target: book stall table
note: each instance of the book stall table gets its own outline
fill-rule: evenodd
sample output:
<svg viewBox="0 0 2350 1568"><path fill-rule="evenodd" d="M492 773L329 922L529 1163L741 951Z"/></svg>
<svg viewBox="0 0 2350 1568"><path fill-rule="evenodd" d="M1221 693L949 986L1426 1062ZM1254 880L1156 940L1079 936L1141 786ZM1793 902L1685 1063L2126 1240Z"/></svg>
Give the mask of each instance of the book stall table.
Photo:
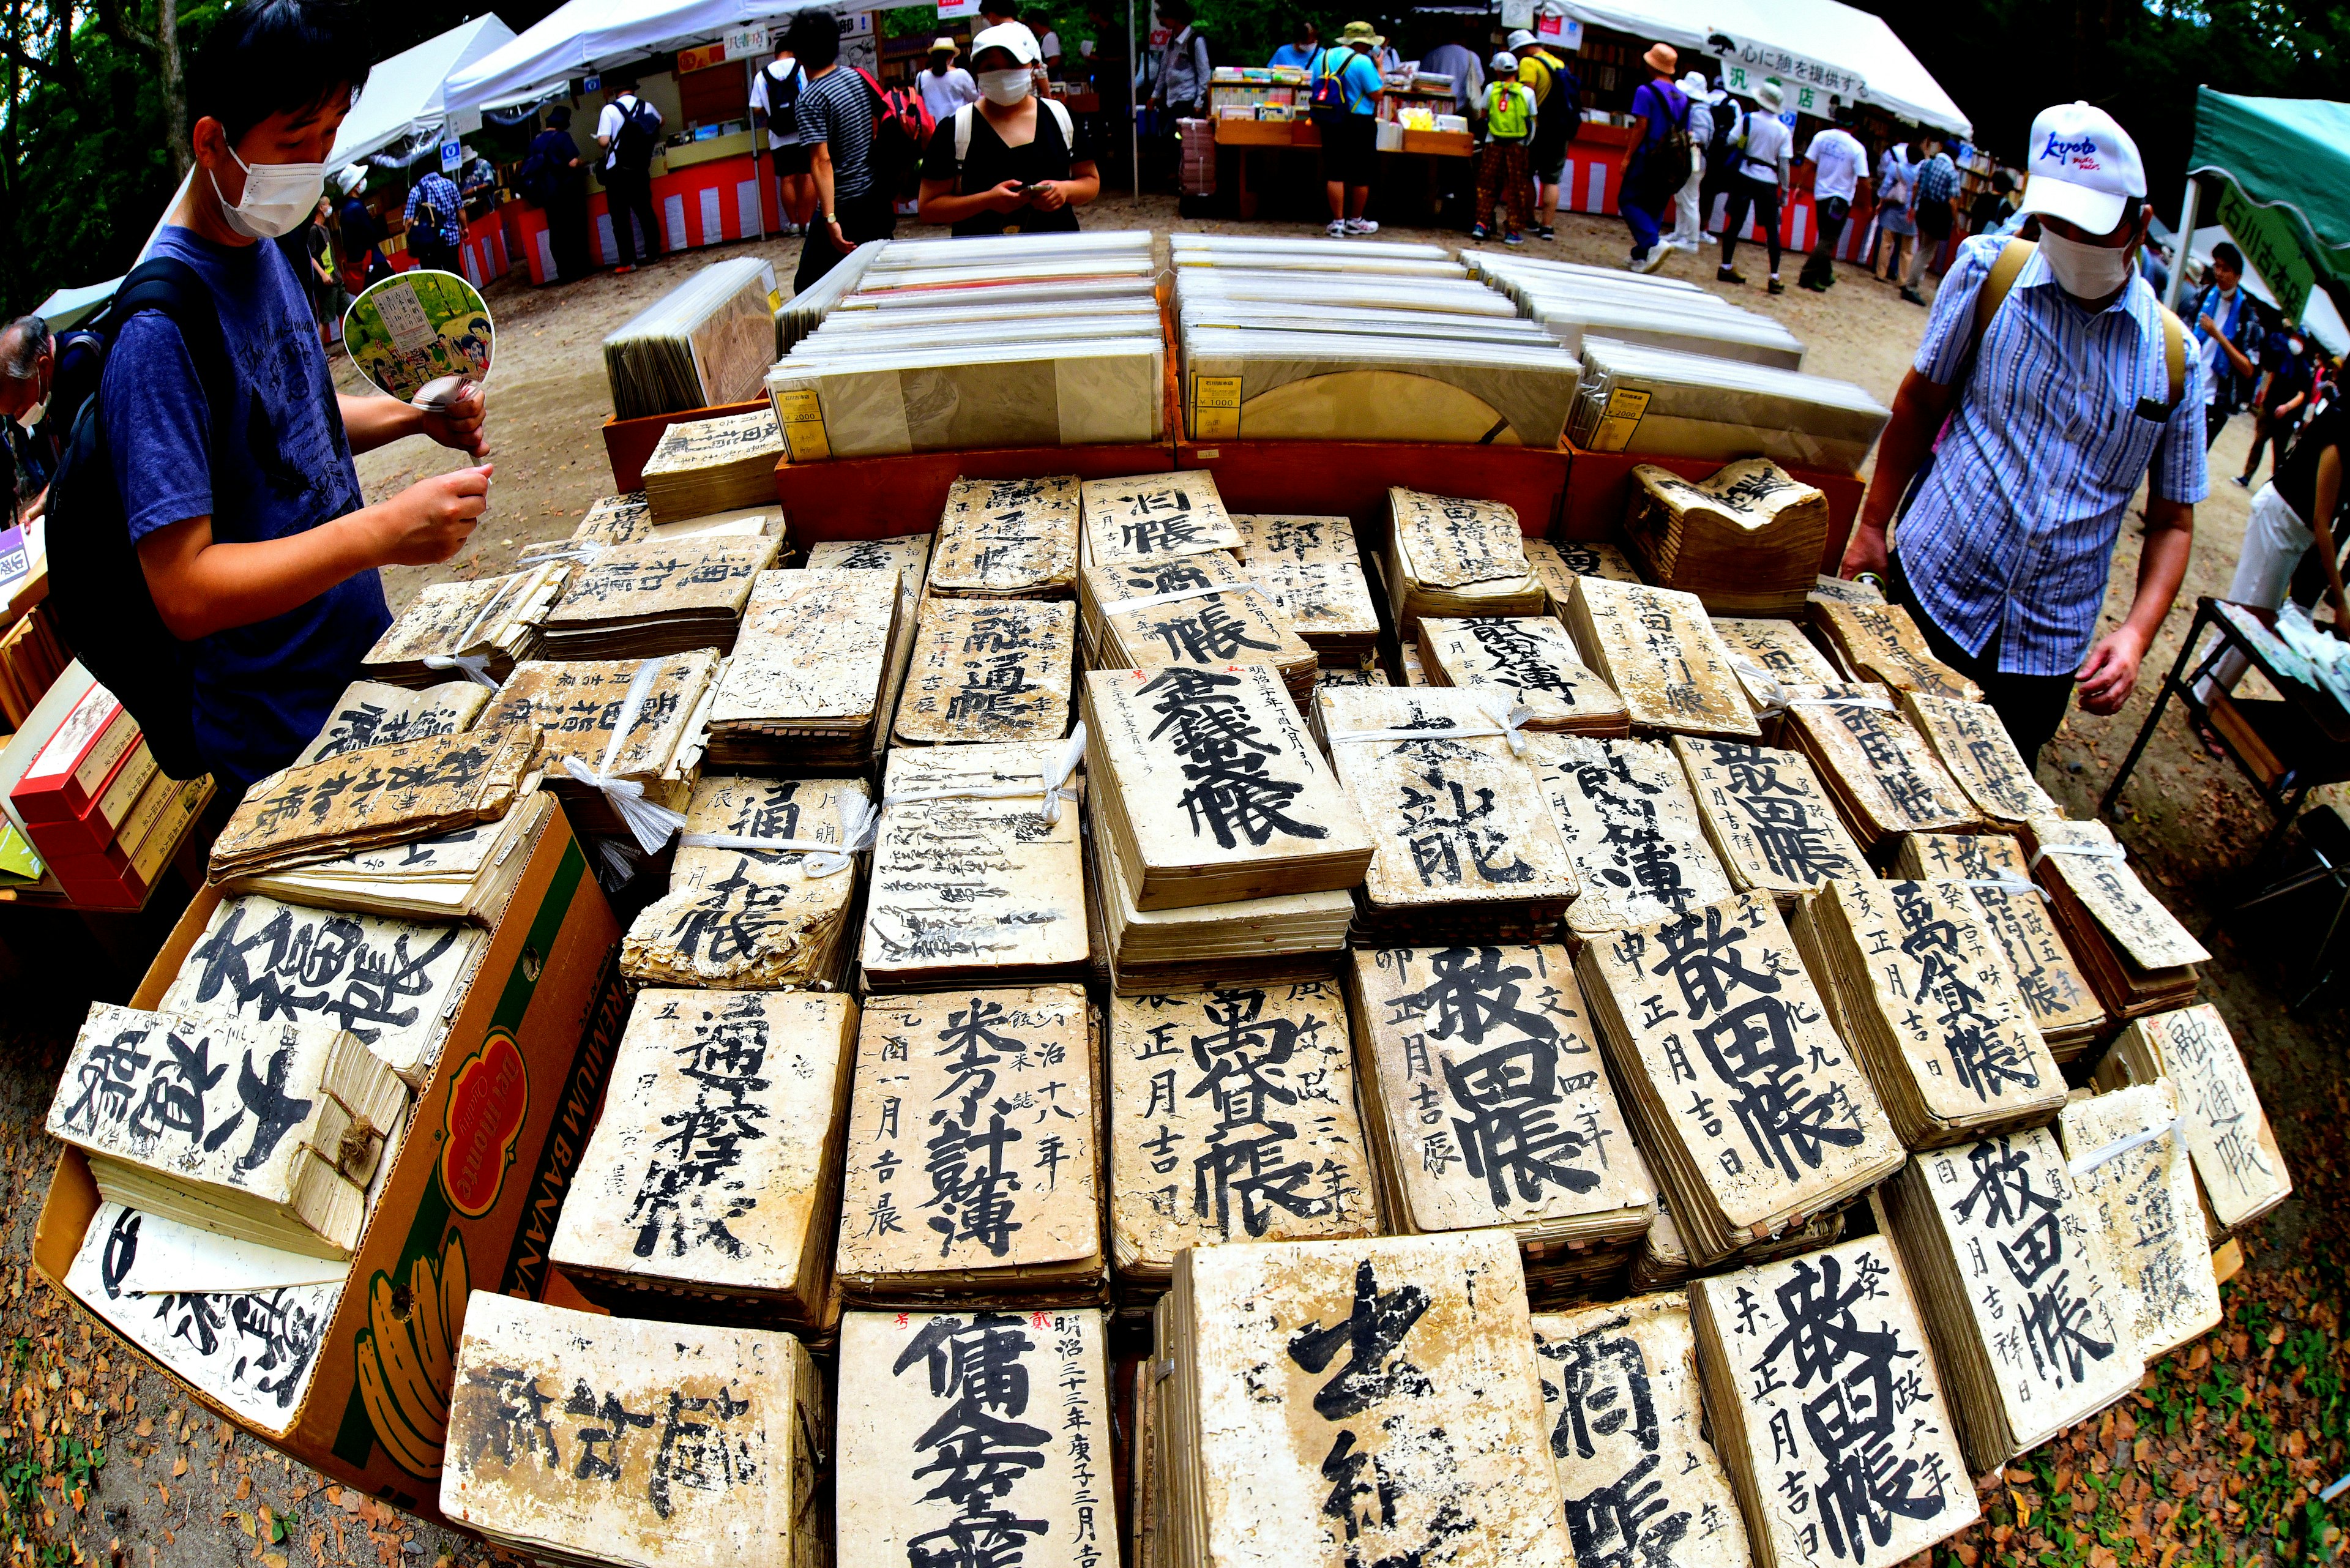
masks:
<svg viewBox="0 0 2350 1568"><path fill-rule="evenodd" d="M651 200L663 229L657 241L663 254L764 236L778 226L772 177L764 161L754 157L748 131L665 149L656 157L651 178ZM546 211L519 201L510 204L515 214L514 241L535 287L558 281ZM619 256L607 195L602 184L591 182L586 199L593 259L600 265L616 265Z"/></svg>
<svg viewBox="0 0 2350 1568"><path fill-rule="evenodd" d="M1308 119L1290 120L1217 120L1215 140L1220 150L1232 149L1233 196L1235 214L1245 221L1259 216L1265 181L1252 178L1259 161L1251 154L1311 151L1318 156L1322 145L1318 130ZM1419 200L1430 213L1441 206L1440 160L1473 158L1477 144L1468 132L1407 130L1400 148L1381 150L1381 172L1374 186L1384 200L1391 201L1398 191L1419 187ZM1401 179L1393 176L1399 167L1407 171Z"/></svg>

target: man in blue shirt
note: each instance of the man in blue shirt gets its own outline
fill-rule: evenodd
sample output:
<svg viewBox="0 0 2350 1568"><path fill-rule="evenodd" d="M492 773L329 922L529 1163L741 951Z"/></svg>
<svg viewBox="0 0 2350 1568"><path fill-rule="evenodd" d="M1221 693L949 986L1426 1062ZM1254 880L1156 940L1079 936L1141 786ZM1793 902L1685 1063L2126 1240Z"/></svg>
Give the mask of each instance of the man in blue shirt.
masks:
<svg viewBox="0 0 2350 1568"><path fill-rule="evenodd" d="M411 187L404 211L408 253L420 267L455 271L463 231L463 206L457 186L438 171L427 171Z"/></svg>
<svg viewBox="0 0 2350 1568"><path fill-rule="evenodd" d="M377 567L446 561L464 545L486 504L491 468L472 465L425 479L380 503L365 504L351 455L417 433L475 456L484 451L479 391L442 416L390 398L338 395L300 279L272 239L306 223L317 202L336 132L368 71L367 38L355 15L332 0L247 0L224 14L193 57L186 80L195 170L149 253L179 258L210 286L233 381L216 405L201 382L178 326L158 312L137 313L120 326L100 381L99 407L120 493L148 587L165 627L191 647L196 743L231 801L254 781L284 766L312 739L390 618Z"/></svg>
<svg viewBox="0 0 2350 1568"><path fill-rule="evenodd" d="M1670 138L1688 130L1690 103L1674 78L1678 65L1677 50L1661 42L1651 45L1642 57L1654 78L1635 89L1630 107L1634 136L1626 154L1619 182L1618 206L1631 232L1633 244L1627 267L1638 272L1653 273L1671 252L1660 243L1663 215L1686 178L1687 169L1668 170L1666 154Z"/></svg>
<svg viewBox="0 0 2350 1568"><path fill-rule="evenodd" d="M1318 27L1311 18L1301 16L1295 21L1292 41L1276 47L1267 64L1273 67L1290 67L1303 69L1311 67L1315 57L1318 50Z"/></svg>
<svg viewBox="0 0 2350 1568"><path fill-rule="evenodd" d="M2131 261L2151 215L2137 146L2106 112L2079 103L2046 109L2033 127L2023 212L2039 214L2043 236L1977 337L1977 299L2007 241L1986 237L1967 241L1938 292L1915 362L1898 389L1842 573L1888 573L1892 596L1910 608L1935 655L1980 683L2028 763L2058 728L2075 686L2087 711L2112 714L2131 696L2145 653L2173 602L2191 550L2195 504L2207 494L2199 363L2190 356L2176 396L2169 382L2167 316ZM2132 605L2123 622L2099 637L2097 625L2121 522L2142 479L2149 481L2147 529ZM1916 477L1917 492L1894 528L1894 510Z"/></svg>
<svg viewBox="0 0 2350 1568"><path fill-rule="evenodd" d="M2205 373L2204 399L2206 406L2205 448L2209 449L2231 415L2249 400L2265 331L2259 309L2241 285L2244 265L2241 254L2231 242L2223 241L2215 245L2204 285L2190 317Z"/></svg>

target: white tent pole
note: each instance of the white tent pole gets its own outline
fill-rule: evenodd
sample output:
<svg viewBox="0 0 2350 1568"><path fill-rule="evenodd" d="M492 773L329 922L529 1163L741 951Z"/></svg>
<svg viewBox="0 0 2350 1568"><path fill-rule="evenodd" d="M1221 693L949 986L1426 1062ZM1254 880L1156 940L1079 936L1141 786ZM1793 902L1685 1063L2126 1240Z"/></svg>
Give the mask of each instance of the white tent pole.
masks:
<svg viewBox="0 0 2350 1568"><path fill-rule="evenodd" d="M2189 256L2197 220L2199 192L2198 179L2191 173L2187 179L2177 235L2176 249L2171 263L2163 304L2175 312L2183 289Z"/></svg>
<svg viewBox="0 0 2350 1568"><path fill-rule="evenodd" d="M1128 0L1127 10L1128 51L1127 82L1131 169L1134 189L1133 200L1139 204L1140 197L1140 182L1139 143L1139 122L1136 99L1136 79L1142 67L1137 47L1134 0Z"/></svg>

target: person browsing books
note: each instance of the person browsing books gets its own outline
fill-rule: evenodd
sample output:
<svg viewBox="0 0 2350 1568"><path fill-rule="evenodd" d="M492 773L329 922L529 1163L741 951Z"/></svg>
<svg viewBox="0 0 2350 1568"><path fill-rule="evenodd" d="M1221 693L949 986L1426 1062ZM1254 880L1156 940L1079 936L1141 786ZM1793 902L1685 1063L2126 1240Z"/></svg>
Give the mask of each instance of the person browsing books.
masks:
<svg viewBox="0 0 2350 1568"><path fill-rule="evenodd" d="M963 106L937 125L924 160L918 207L922 221L947 223L955 236L1025 233L1075 232L1079 226L1075 209L1098 195L1099 177L1088 135L1059 99L1039 98L1033 89L1038 46L1033 32L1017 23L984 29L973 39L972 58L982 102Z"/></svg>

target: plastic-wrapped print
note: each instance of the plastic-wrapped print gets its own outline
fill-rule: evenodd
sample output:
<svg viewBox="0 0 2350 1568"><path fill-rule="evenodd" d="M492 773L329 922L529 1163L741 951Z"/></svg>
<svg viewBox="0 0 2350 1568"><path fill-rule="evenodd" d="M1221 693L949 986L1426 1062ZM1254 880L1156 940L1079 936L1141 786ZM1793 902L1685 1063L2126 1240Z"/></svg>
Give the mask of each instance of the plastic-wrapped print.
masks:
<svg viewBox="0 0 2350 1568"><path fill-rule="evenodd" d="M1554 343L1517 346L1351 334L1228 328L1192 325L1182 331L1185 401L1191 439L1292 439L1337 441L1402 441L1555 448L1574 407L1581 369L1575 356Z"/></svg>
<svg viewBox="0 0 2350 1568"><path fill-rule="evenodd" d="M758 396L766 369L775 358L773 314L778 289L772 262L759 257L735 257L712 263L603 339L603 352L617 418L626 420L743 401Z"/></svg>
<svg viewBox="0 0 2350 1568"><path fill-rule="evenodd" d="M1577 448L1727 462L1758 456L1790 465L1857 472L1890 413L1864 389L1851 383L1816 375L1586 335L1582 344L1583 372L1567 435Z"/></svg>
<svg viewBox="0 0 2350 1568"><path fill-rule="evenodd" d="M1083 340L1033 338L1013 343L967 341L969 333L947 329L929 347L803 358L809 338L771 369L765 381L794 462L922 452L1155 441L1163 435L1165 343L1160 334Z"/></svg>

